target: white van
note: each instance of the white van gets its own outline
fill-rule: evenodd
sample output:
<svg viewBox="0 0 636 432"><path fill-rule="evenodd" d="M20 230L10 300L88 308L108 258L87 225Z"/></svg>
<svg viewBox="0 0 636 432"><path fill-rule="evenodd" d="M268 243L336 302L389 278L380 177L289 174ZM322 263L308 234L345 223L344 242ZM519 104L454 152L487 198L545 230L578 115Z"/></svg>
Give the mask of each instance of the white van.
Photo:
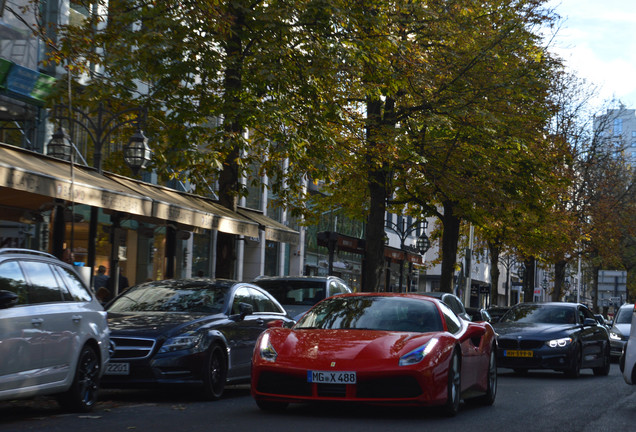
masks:
<svg viewBox="0 0 636 432"><path fill-rule="evenodd" d="M627 383L632 385L636 384L636 366L635 368L636 360L636 304L632 312L632 324L629 338L623 350L623 353L620 359L620 368Z"/></svg>

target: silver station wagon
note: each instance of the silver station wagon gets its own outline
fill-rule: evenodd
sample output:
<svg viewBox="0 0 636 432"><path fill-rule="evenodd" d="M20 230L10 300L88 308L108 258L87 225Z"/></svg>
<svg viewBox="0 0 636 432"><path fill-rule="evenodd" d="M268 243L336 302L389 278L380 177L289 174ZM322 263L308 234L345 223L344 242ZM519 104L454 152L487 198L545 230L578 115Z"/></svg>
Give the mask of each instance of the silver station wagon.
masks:
<svg viewBox="0 0 636 432"><path fill-rule="evenodd" d="M97 299L71 266L47 253L24 249L0 249L0 400L14 399L53 394L64 408L72 411L87 412L96 404L99 382L109 357L109 333L105 311Z"/></svg>

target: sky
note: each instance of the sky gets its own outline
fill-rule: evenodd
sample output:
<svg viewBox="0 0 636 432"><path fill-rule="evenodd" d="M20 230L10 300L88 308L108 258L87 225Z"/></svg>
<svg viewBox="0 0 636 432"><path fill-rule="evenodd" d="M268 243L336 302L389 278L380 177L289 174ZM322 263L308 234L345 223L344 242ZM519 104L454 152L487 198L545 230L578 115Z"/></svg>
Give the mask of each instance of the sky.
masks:
<svg viewBox="0 0 636 432"><path fill-rule="evenodd" d="M561 26L553 43L552 51L565 60L567 69L599 88L598 106L613 98L620 100L627 108L636 108L636 0L550 0L549 5L556 8L556 12L562 17Z"/></svg>

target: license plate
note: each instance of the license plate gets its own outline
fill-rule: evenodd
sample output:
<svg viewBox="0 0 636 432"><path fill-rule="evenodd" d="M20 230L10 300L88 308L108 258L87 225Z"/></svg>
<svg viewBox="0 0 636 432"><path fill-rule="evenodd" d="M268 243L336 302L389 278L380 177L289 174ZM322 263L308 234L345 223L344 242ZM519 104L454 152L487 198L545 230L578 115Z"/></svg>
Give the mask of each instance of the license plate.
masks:
<svg viewBox="0 0 636 432"><path fill-rule="evenodd" d="M307 372L307 381L311 383L332 384L356 384L356 372L346 371L311 371L311 370Z"/></svg>
<svg viewBox="0 0 636 432"><path fill-rule="evenodd" d="M129 363L107 363L105 372L105 375L129 375Z"/></svg>
<svg viewBox="0 0 636 432"><path fill-rule="evenodd" d="M533 357L533 351L529 350L505 350L504 352L504 356L507 357Z"/></svg>

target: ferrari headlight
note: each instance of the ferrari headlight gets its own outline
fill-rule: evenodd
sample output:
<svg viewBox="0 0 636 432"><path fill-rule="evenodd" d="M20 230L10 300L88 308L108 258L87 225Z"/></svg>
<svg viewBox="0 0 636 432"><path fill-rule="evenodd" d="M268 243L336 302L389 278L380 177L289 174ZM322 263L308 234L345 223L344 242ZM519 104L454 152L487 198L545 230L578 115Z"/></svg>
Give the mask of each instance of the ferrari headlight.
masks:
<svg viewBox="0 0 636 432"><path fill-rule="evenodd" d="M559 339L551 340L546 343L549 347L554 348L560 347L564 347L572 343L572 338L561 338Z"/></svg>
<svg viewBox="0 0 636 432"><path fill-rule="evenodd" d="M400 366L406 366L416 364L423 360L425 356L431 352L438 342L438 338L432 338L424 345L406 354L400 358L399 363Z"/></svg>
<svg viewBox="0 0 636 432"><path fill-rule="evenodd" d="M610 339L619 341L622 340L622 335L617 333L618 332L611 331L610 334Z"/></svg>
<svg viewBox="0 0 636 432"><path fill-rule="evenodd" d="M259 349L261 359L271 362L275 362L277 357L277 353L271 344L269 338L269 333L265 333L261 339Z"/></svg>
<svg viewBox="0 0 636 432"><path fill-rule="evenodd" d="M167 339L158 352L161 353L171 352L195 348L201 341L203 334L201 333L189 332Z"/></svg>

